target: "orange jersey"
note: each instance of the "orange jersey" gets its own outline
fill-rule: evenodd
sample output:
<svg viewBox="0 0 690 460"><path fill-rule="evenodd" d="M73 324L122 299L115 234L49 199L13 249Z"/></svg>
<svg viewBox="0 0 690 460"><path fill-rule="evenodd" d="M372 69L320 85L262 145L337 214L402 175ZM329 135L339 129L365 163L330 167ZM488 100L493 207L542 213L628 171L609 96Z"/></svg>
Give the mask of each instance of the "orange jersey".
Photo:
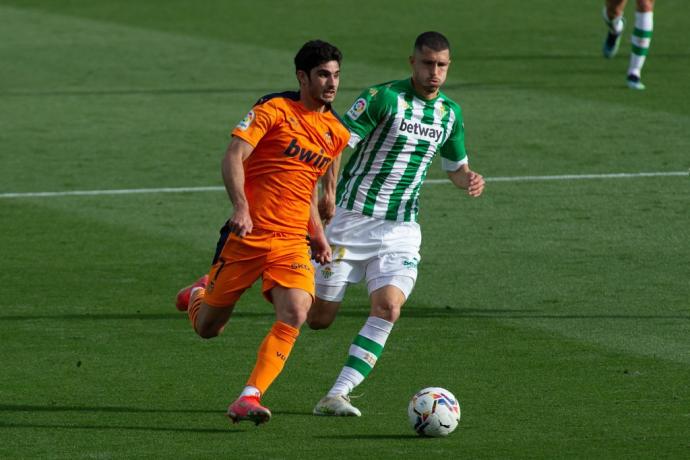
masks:
<svg viewBox="0 0 690 460"><path fill-rule="evenodd" d="M232 134L254 146L254 150L244 163L245 177L245 192L249 205L250 214L255 228L278 232L306 234L313 191L319 177L324 174L334 158L342 152L350 137L349 131L333 111L318 112L310 111L300 103L298 91L267 95L260 99L243 120L233 129Z"/></svg>

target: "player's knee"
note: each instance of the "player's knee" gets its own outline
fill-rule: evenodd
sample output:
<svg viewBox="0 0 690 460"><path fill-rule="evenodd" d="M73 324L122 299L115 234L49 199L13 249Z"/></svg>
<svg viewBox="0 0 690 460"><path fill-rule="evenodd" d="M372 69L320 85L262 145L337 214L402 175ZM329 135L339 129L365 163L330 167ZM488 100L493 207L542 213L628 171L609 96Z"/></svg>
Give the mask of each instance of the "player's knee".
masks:
<svg viewBox="0 0 690 460"><path fill-rule="evenodd" d="M295 306L291 306L283 310L279 318L283 322L297 328L301 327L307 319L308 315L308 311L307 309Z"/></svg>
<svg viewBox="0 0 690 460"><path fill-rule="evenodd" d="M384 319L390 322L395 322L400 317L401 305L400 303L390 300L384 300L378 302L372 306L371 315Z"/></svg>

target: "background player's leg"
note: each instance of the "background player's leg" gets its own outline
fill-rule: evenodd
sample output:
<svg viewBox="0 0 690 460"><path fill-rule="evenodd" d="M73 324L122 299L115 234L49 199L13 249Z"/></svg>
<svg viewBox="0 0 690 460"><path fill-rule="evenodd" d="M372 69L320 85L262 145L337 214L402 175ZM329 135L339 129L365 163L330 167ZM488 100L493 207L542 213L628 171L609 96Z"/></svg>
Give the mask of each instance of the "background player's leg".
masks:
<svg viewBox="0 0 690 460"><path fill-rule="evenodd" d="M613 18L622 16L627 2L627 0L606 0L605 5L607 15L609 19L613 19Z"/></svg>
<svg viewBox="0 0 690 460"><path fill-rule="evenodd" d="M627 80L629 88L641 90L645 88L641 81L641 71L647 57L653 32L653 12L654 0L637 0L637 5L635 16L635 24L631 39L632 47L629 66L627 74Z"/></svg>
<svg viewBox="0 0 690 460"><path fill-rule="evenodd" d="M613 58L617 53L619 48L621 37L624 27L623 13L626 2L626 0L607 0L603 12L604 20L608 27L607 34L603 47L603 55L607 58Z"/></svg>

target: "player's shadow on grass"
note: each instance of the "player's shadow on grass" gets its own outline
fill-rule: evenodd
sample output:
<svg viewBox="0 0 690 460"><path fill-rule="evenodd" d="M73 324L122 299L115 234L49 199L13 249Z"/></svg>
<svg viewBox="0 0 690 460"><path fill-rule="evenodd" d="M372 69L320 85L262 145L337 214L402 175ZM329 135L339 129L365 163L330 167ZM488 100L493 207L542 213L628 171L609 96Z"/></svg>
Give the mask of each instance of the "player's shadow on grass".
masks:
<svg viewBox="0 0 690 460"><path fill-rule="evenodd" d="M150 408L145 408L125 406L75 406L53 405L38 405L16 404L0 404L0 412L99 412L122 413L158 413L217 414L222 413L217 410L199 409L172 409Z"/></svg>
<svg viewBox="0 0 690 460"><path fill-rule="evenodd" d="M315 436L315 438L324 439L356 440L368 439L373 440L383 440L388 439L399 440L412 439L417 440L421 438L418 435L413 433L414 434L360 434L338 435L331 435Z"/></svg>
<svg viewBox="0 0 690 460"><path fill-rule="evenodd" d="M178 320L185 318L184 314L172 312L173 313L124 313L120 314L106 313L101 314L95 313L56 314L52 315L14 315L0 316L0 321L16 321L39 320L91 320L95 321L102 320Z"/></svg>
<svg viewBox="0 0 690 460"><path fill-rule="evenodd" d="M281 416L285 415L305 417L309 418L313 418L315 417L311 410L298 411L282 410L272 410L272 414L275 415L281 415Z"/></svg>
<svg viewBox="0 0 690 460"><path fill-rule="evenodd" d="M53 321L57 320L76 321L111 321L134 320L162 320L185 321L187 317L185 313L173 312L169 313L123 313L119 314L113 313L74 313L60 314L14 315L0 315L0 321L25 321L46 320ZM230 321L237 318L262 318L271 319L275 318L275 314L269 310L265 312L234 312Z"/></svg>
<svg viewBox="0 0 690 460"><path fill-rule="evenodd" d="M93 430L112 430L143 431L166 432L197 433L221 433L225 435L229 433L241 433L245 430L234 429L202 428L185 428L154 426L133 426L111 425L61 424L25 423L10 423L0 421L0 428L17 428L42 429Z"/></svg>
<svg viewBox="0 0 690 460"><path fill-rule="evenodd" d="M626 320L649 319L681 319L690 320L690 315L658 315L636 314L556 314L545 313L542 309L478 309L453 307L449 306L429 308L423 308L411 306L403 308L402 316L410 318L466 318L509 319L591 319L615 319ZM337 316L354 317L362 317L367 315L369 310L367 306L356 310L340 311Z"/></svg>
<svg viewBox="0 0 690 460"><path fill-rule="evenodd" d="M408 306L403 308L403 316L410 318L451 318L536 319L615 319L626 320L649 319L671 319L690 320L690 315L676 314L664 315L642 314L551 314L539 309L483 309L461 308L448 306L431 308ZM0 321L70 320L79 321L163 320L181 321L185 319L185 315L177 312L169 313L124 313L120 314L108 313L99 314L90 313L43 315L0 315ZM365 318L370 310L368 305L354 305L346 309L342 310L338 313L339 317ZM274 319L274 312L235 311L231 319L253 318Z"/></svg>
<svg viewBox="0 0 690 460"><path fill-rule="evenodd" d="M44 406L19 404L0 404L0 413L19 412L41 413L46 412L71 412L120 413L124 414L139 413L150 413L154 414L169 413L188 414L192 413L205 414L214 414L220 417L223 413L216 410L140 408L124 406L70 406L48 405ZM228 433L241 432L244 430L211 428L186 428L158 426L133 426L111 425L97 425L73 423L67 424L24 423L0 421L0 428L32 428L90 430L120 430L143 431L176 432L203 433Z"/></svg>

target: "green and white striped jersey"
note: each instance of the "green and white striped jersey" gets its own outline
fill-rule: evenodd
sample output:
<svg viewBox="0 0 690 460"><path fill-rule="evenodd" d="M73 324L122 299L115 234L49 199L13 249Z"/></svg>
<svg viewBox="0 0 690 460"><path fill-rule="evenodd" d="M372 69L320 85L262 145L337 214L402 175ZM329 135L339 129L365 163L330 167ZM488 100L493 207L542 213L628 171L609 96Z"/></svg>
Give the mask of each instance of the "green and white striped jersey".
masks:
<svg viewBox="0 0 690 460"><path fill-rule="evenodd" d="M419 192L435 153L440 152L445 170L454 171L468 161L464 143L464 128L460 106L441 92L433 100L426 100L416 95L410 78L373 86L364 91L347 112L343 121L352 133L349 145L356 149L344 168L337 186L336 203L343 208L360 212L367 216L398 221L417 221Z"/></svg>

